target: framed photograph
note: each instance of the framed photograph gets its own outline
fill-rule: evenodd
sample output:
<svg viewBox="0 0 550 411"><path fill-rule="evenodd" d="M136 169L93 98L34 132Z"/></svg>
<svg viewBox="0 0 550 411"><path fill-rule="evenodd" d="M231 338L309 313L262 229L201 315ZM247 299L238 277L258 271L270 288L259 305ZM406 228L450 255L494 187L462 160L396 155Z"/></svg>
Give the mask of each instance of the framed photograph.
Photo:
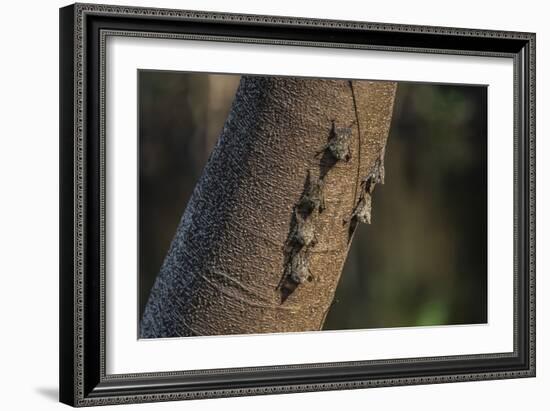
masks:
<svg viewBox="0 0 550 411"><path fill-rule="evenodd" d="M97 5L75 4L60 9L60 205L61 209L60 304L60 400L66 404L81 406L527 377L535 377L535 34L531 33Z"/></svg>

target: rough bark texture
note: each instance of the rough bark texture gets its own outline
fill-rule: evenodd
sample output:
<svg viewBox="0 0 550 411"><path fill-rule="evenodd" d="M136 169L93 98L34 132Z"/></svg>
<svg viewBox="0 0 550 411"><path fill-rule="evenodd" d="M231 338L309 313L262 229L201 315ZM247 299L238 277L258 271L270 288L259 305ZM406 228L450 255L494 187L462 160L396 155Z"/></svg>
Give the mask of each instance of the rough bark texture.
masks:
<svg viewBox="0 0 550 411"><path fill-rule="evenodd" d="M370 204L371 189L383 176L383 156L391 119L396 83L244 76L241 80L234 103L223 130L184 213L169 251L152 290L141 322L140 333L143 338L201 335L217 335L320 330L331 304L358 217L357 206L361 202ZM325 206L302 212L299 207L311 184L320 178ZM349 132L349 159L337 160L326 144ZM294 240L297 224L305 219L313 230L314 240L304 245ZM302 256L311 275L308 281L296 275L291 267L296 255Z"/></svg>

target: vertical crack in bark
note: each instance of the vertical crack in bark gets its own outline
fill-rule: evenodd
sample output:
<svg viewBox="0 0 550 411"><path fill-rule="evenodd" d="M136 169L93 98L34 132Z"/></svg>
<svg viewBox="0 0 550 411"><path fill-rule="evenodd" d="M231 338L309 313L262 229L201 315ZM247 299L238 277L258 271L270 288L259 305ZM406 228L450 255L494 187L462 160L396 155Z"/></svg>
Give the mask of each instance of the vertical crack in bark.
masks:
<svg viewBox="0 0 550 411"><path fill-rule="evenodd" d="M358 134L357 153L358 153L356 178L356 182L353 203L355 204L357 200L357 194L359 186L360 173L361 167L361 141L362 139L360 122L358 109L352 80L348 81L350 88L353 102L353 106L355 115L355 121L357 126Z"/></svg>

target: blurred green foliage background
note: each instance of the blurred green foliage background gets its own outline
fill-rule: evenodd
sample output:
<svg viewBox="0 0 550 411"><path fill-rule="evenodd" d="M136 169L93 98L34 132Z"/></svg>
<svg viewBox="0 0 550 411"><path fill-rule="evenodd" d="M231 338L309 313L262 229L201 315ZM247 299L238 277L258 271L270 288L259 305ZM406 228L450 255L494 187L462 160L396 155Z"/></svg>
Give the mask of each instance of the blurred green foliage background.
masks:
<svg viewBox="0 0 550 411"><path fill-rule="evenodd" d="M391 130L386 151L386 185L377 186L373 200L373 221L371 225L359 224L333 303L326 320L325 330L482 323L487 320L487 89L481 86L447 85L399 82ZM139 71L139 283L139 308L142 313L150 291L189 198L220 132L231 105L240 76L173 72Z"/></svg>

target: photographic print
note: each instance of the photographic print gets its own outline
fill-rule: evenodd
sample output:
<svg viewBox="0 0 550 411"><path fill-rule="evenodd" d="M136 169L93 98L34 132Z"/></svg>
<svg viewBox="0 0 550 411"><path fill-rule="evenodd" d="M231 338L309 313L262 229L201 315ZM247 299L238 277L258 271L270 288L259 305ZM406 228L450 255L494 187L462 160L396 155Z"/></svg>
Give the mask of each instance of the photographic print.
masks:
<svg viewBox="0 0 550 411"><path fill-rule="evenodd" d="M138 238L139 246L139 338L156 338L472 324L487 323L487 87L482 85L423 83L140 70L138 76L139 162Z"/></svg>
<svg viewBox="0 0 550 411"><path fill-rule="evenodd" d="M520 32L101 5L75 4L60 9L60 321L59 353L60 401L75 406L84 406L532 377L536 375L535 300L535 33Z"/></svg>

